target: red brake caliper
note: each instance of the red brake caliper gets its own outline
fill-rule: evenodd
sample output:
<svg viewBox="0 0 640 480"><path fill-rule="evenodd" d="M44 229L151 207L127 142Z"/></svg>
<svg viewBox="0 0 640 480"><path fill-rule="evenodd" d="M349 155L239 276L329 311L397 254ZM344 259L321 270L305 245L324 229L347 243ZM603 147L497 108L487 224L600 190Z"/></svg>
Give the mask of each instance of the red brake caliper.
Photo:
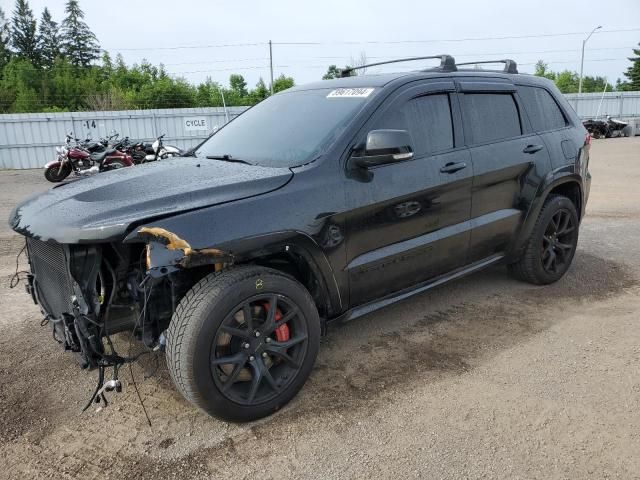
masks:
<svg viewBox="0 0 640 480"><path fill-rule="evenodd" d="M284 324L275 329L276 338L278 342L283 342L289 340L290 334L289 328L287 324ZM281 310L277 307L275 317L275 321L278 322L282 319L282 314ZM269 309L269 303L264 303L263 306L268 315Z"/></svg>

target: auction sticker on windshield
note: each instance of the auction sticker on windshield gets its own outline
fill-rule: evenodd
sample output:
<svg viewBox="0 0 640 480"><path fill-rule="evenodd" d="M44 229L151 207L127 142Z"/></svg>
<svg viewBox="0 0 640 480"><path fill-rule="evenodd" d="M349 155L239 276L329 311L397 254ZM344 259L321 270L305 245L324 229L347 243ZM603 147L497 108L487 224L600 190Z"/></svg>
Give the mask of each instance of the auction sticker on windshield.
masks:
<svg viewBox="0 0 640 480"><path fill-rule="evenodd" d="M327 96L327 98L343 98L347 97L364 98L368 97L374 90L374 88L339 88L331 91Z"/></svg>

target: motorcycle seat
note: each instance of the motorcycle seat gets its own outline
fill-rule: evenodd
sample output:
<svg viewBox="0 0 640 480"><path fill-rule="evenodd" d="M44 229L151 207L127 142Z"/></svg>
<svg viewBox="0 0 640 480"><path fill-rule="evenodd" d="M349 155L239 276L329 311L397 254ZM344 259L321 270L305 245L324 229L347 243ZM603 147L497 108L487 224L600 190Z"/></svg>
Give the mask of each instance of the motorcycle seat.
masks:
<svg viewBox="0 0 640 480"><path fill-rule="evenodd" d="M102 162L107 156L112 154L117 150L115 149L106 149L105 151L96 153L92 153L90 156L91 160L98 162Z"/></svg>

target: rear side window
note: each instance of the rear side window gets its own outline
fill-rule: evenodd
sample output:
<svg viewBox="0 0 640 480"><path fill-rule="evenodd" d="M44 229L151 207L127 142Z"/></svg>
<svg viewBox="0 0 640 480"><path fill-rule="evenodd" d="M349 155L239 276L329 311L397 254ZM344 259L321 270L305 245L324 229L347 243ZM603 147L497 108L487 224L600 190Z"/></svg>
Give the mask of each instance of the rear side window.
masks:
<svg viewBox="0 0 640 480"><path fill-rule="evenodd" d="M519 86L518 91L524 105L524 107L531 122L534 131L544 131L566 127L567 123L565 116L549 92L542 88L526 86Z"/></svg>
<svg viewBox="0 0 640 480"><path fill-rule="evenodd" d="M399 109L387 113L377 128L388 128L409 130L413 140L413 146L416 156L422 156L453 148L454 144L452 117L448 94L432 94L414 98L406 102Z"/></svg>
<svg viewBox="0 0 640 480"><path fill-rule="evenodd" d="M464 119L466 128L470 131L473 143L482 143L516 137L522 135L519 113L514 99L511 94L474 93L465 93L463 97L465 109Z"/></svg>

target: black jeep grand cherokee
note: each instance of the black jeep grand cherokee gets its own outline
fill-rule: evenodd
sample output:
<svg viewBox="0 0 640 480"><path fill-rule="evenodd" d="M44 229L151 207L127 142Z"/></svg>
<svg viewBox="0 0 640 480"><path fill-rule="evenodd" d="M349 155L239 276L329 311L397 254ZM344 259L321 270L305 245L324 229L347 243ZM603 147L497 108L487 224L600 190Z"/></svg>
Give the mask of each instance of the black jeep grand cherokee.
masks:
<svg viewBox="0 0 640 480"><path fill-rule="evenodd" d="M26 238L31 271L28 289L65 348L78 353L84 368L99 368L101 383L106 369L134 359L117 354L109 335L129 329L151 349L166 347L166 358L175 384L186 398L212 415L239 422L274 413L295 395L311 372L326 321L351 319L500 261L518 278L540 285L557 281L567 270L573 257L589 191L589 136L572 109L549 80L518 74L514 62L506 60L503 72L463 69L450 56L441 56L441 66L413 73L353 76L292 88L249 109L198 147L191 158L163 161L71 182L24 201L12 213L9 224Z"/></svg>

